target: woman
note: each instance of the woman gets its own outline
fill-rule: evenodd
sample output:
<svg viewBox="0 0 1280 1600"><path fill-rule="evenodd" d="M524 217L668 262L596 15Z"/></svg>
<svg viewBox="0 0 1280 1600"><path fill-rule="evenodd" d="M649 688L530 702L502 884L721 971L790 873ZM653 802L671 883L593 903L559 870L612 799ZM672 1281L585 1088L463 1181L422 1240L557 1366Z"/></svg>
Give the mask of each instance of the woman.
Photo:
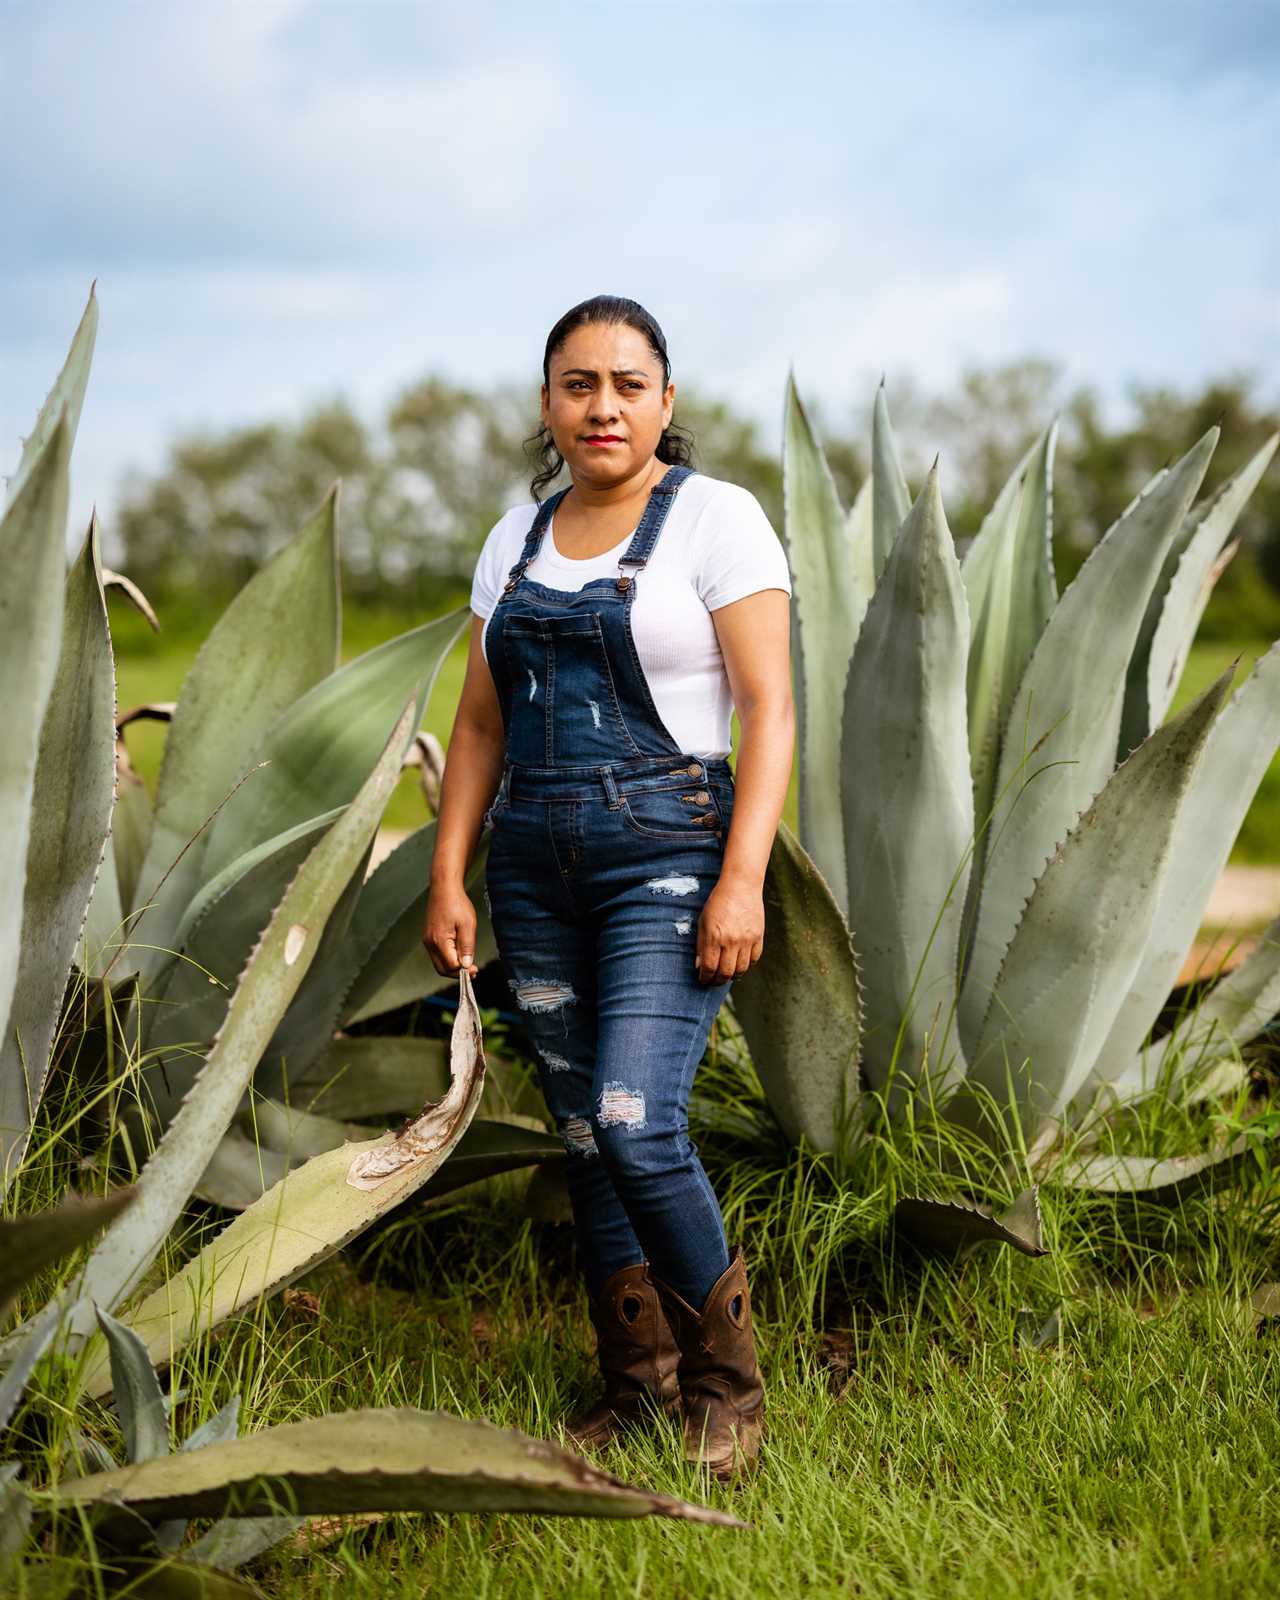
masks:
<svg viewBox="0 0 1280 1600"><path fill-rule="evenodd" d="M474 974L476 915L462 882L483 825L491 825L486 891L503 970L538 1051L541 1088L568 1151L567 1177L605 1387L603 1398L566 1430L578 1446L601 1444L624 1426L683 1409L686 1456L724 1478L758 1453L763 1401L742 1251L729 1252L716 1198L687 1132L687 1096L713 1020L735 979L760 957L764 934L762 880L788 785L794 726L788 655L790 585L784 553L755 498L745 489L692 471L687 440L670 427L675 394L662 330L635 301L600 296L574 307L551 330L543 360L541 460L533 501L509 511L490 532L474 572L470 655L444 774L424 941L437 972ZM742 725L736 780L726 760L733 707ZM564 464L571 485L538 501Z"/></svg>

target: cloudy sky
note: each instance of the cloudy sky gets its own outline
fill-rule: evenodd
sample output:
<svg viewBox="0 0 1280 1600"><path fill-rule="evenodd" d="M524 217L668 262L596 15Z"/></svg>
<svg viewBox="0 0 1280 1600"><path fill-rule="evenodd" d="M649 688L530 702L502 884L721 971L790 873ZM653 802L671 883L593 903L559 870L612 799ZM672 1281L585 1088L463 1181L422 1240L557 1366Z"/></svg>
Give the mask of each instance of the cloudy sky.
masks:
<svg viewBox="0 0 1280 1600"><path fill-rule="evenodd" d="M1280 243L1276 199L1280 137L1280 8L1270 0L1105 0L785 4L730 0L560 5L304 0L0 0L0 467L9 468L96 275L103 323L77 457L76 504L110 507L125 467L157 463L175 431L290 413L340 392L371 413L401 385L434 368L466 382L536 381L546 329L565 308L594 292L628 293L649 305L667 332L676 375L756 413L776 439L786 368L837 414L864 407L880 371L942 387L963 365L1045 354L1121 406L1130 379L1184 383L1244 368L1280 399Z"/></svg>

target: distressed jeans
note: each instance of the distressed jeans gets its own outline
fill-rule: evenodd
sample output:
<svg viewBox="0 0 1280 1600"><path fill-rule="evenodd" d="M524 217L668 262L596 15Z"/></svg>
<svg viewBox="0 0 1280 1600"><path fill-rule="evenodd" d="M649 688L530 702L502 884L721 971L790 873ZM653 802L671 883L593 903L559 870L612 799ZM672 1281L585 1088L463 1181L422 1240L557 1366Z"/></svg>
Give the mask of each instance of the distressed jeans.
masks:
<svg viewBox="0 0 1280 1600"><path fill-rule="evenodd" d="M733 801L733 780L727 761L696 762L673 772L670 757L631 760L597 770L507 768L492 809L486 888L499 954L509 986L538 1053L541 1087L568 1154L567 1177L584 1274L593 1297L612 1273L647 1259L656 1274L696 1307L730 1263L719 1207L688 1130L687 1109L691 1085L711 1027L732 983L700 984L694 962L699 914L718 877Z"/></svg>

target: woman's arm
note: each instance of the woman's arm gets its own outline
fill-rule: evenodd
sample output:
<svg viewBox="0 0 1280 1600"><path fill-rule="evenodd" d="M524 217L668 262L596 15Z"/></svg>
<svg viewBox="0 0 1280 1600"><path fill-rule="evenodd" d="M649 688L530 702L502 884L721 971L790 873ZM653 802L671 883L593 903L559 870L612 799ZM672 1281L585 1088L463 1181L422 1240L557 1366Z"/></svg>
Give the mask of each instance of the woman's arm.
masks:
<svg viewBox="0 0 1280 1600"><path fill-rule="evenodd" d="M720 982L745 972L762 954L764 932L763 879L787 792L793 757L795 722L789 658L789 596L781 589L767 589L745 597L712 612L741 729L735 772L734 810L718 883L707 899L700 917L696 960L700 982Z"/></svg>
<svg viewBox="0 0 1280 1600"><path fill-rule="evenodd" d="M458 974L464 964L472 978L479 973L475 961L477 915L464 887L464 878L482 829L484 815L496 792L504 761L504 733L500 705L480 642L485 624L477 615L473 619L466 673L448 747L442 782L429 894L422 938L436 972L446 976Z"/></svg>

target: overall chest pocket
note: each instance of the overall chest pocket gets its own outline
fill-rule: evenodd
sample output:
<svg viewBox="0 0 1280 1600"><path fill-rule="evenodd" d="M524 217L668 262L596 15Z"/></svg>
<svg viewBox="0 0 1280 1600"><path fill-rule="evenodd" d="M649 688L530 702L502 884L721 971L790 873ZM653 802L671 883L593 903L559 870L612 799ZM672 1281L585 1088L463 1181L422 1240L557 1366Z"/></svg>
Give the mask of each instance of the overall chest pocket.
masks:
<svg viewBox="0 0 1280 1600"><path fill-rule="evenodd" d="M503 626L503 651L512 699L512 717L518 722L535 716L541 723L540 740L546 765L601 765L638 752L622 715L600 617L597 613L577 613L560 617L511 616Z"/></svg>

